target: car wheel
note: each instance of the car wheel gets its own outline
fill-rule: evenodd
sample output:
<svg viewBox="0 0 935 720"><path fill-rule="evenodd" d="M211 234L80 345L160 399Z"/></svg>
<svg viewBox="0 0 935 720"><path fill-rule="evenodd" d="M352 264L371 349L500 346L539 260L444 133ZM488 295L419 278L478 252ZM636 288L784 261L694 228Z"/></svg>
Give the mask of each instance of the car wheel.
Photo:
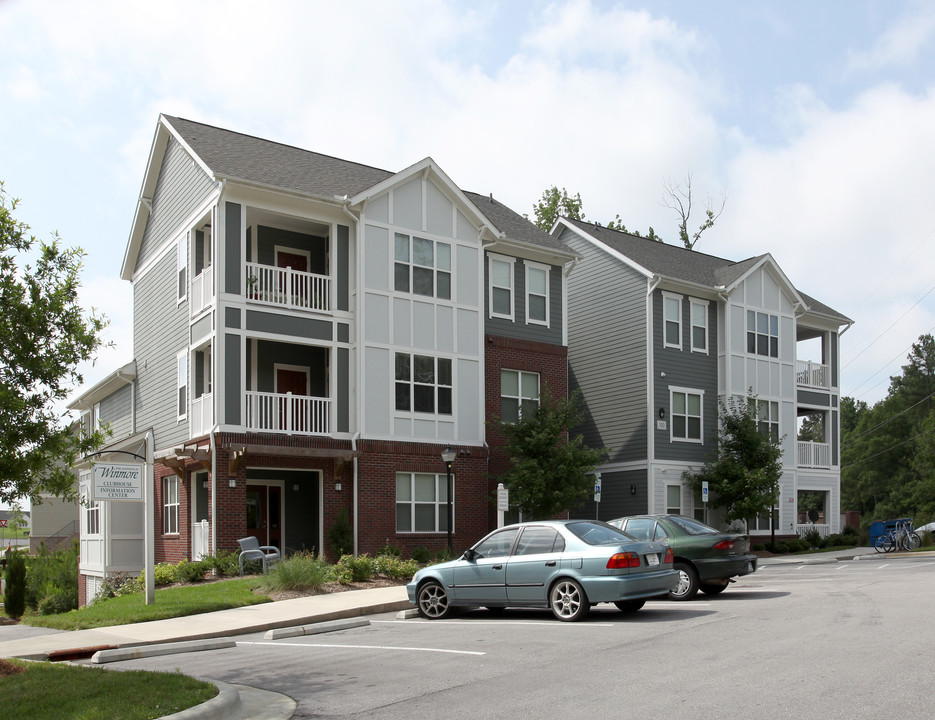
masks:
<svg viewBox="0 0 935 720"><path fill-rule="evenodd" d="M645 604L645 599L638 599L634 600L626 600L614 602L614 605L620 610L624 612L635 612L642 608Z"/></svg>
<svg viewBox="0 0 935 720"><path fill-rule="evenodd" d="M429 581L420 587L418 591L417 602L417 607L420 615L428 619L439 619L448 616L451 612L451 608L449 604L447 593L443 587L437 581Z"/></svg>
<svg viewBox="0 0 935 720"><path fill-rule="evenodd" d="M716 595L721 593L728 587L728 583L703 583L699 586L701 591L708 595Z"/></svg>
<svg viewBox="0 0 935 720"><path fill-rule="evenodd" d="M676 562L674 566L679 573L679 581L677 586L668 593L671 600L682 601L691 599L697 594L699 587L699 581L697 573L691 565L681 562Z"/></svg>
<svg viewBox="0 0 935 720"><path fill-rule="evenodd" d="M557 619L564 621L577 621L586 616L590 608L589 602L580 584L570 579L564 579L557 582L550 591L550 608Z"/></svg>

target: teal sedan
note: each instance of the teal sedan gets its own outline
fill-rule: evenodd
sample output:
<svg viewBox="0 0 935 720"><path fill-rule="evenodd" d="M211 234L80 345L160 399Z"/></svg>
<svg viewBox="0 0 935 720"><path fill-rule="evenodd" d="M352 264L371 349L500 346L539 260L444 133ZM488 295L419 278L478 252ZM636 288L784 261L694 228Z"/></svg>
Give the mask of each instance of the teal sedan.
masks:
<svg viewBox="0 0 935 720"><path fill-rule="evenodd" d="M592 520L527 521L495 530L470 548L459 559L419 569L407 586L408 599L425 619L439 619L449 616L457 607L482 606L494 611L507 607L550 608L557 620L574 621L585 617L593 604L612 603L621 611L632 612L640 609L648 598L663 595L676 587L680 576L673 568L673 553L664 542L639 540L606 523Z"/></svg>
<svg viewBox="0 0 935 720"><path fill-rule="evenodd" d="M722 532L690 517L678 515L647 515L624 517L612 520L608 523L622 529L628 534L643 539L668 543L674 554L674 567L679 573L680 579L678 585L667 594L671 600L690 600L700 590L706 594L715 595L725 590L735 577L755 572L758 558L750 552L749 536L743 534Z"/></svg>

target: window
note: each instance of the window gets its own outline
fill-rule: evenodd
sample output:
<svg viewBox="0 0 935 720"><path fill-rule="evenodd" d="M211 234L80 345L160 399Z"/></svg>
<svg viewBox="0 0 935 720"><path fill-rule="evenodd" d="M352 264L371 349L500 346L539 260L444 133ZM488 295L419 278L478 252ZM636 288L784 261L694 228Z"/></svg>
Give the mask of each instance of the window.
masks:
<svg viewBox="0 0 935 720"><path fill-rule="evenodd" d="M511 529L506 529L491 535L474 547L475 552L477 556L482 558L503 557L509 555L519 530L516 527Z"/></svg>
<svg viewBox="0 0 935 720"><path fill-rule="evenodd" d="M452 359L401 353L396 353L395 383L396 407L397 411L408 411L452 415Z"/></svg>
<svg viewBox="0 0 935 720"><path fill-rule="evenodd" d="M178 476L174 474L163 478L163 534L178 534L179 495L178 490L179 484L179 480Z"/></svg>
<svg viewBox="0 0 935 720"><path fill-rule="evenodd" d="M769 434L775 439L779 440L779 403L775 401L757 400L757 425L760 432L764 434Z"/></svg>
<svg viewBox="0 0 935 720"><path fill-rule="evenodd" d="M747 353L764 356L778 358L778 316L770 314L747 310Z"/></svg>
<svg viewBox="0 0 935 720"><path fill-rule="evenodd" d="M489 255L489 298L490 316L513 320L513 258Z"/></svg>
<svg viewBox="0 0 935 720"><path fill-rule="evenodd" d="M396 532L447 532L447 475L401 472L396 474Z"/></svg>
<svg viewBox="0 0 935 720"><path fill-rule="evenodd" d="M671 413L671 439L677 441L702 442L702 418L703 394L695 391L671 389L670 393Z"/></svg>
<svg viewBox="0 0 935 720"><path fill-rule="evenodd" d="M100 520L100 502L92 499L92 486L91 473L81 473L82 480L80 490L83 513L83 528L82 533L89 535L97 535L101 533Z"/></svg>
<svg viewBox="0 0 935 720"><path fill-rule="evenodd" d="M530 414L535 414L539 406L539 373L501 369L501 421L509 423L517 423L520 418Z"/></svg>
<svg viewBox="0 0 935 720"><path fill-rule="evenodd" d="M708 302L691 298L690 303L691 325L691 348L692 352L708 353Z"/></svg>
<svg viewBox="0 0 935 720"><path fill-rule="evenodd" d="M513 554L517 556L545 553L562 552L566 546L563 538L554 528L533 526L525 528Z"/></svg>
<svg viewBox="0 0 935 720"><path fill-rule="evenodd" d="M177 357L177 413L179 422L187 417L187 352L182 352Z"/></svg>
<svg viewBox="0 0 935 720"><path fill-rule="evenodd" d="M526 315L527 323L549 325L549 266L528 262L524 263L526 268Z"/></svg>
<svg viewBox="0 0 935 720"><path fill-rule="evenodd" d="M663 293L664 319L664 336L663 341L664 347L672 347L681 349L681 304L682 300L681 296Z"/></svg>
<svg viewBox="0 0 935 720"><path fill-rule="evenodd" d="M449 244L397 233L395 237L395 289L400 292L407 292L447 300L451 300L451 248Z"/></svg>
<svg viewBox="0 0 935 720"><path fill-rule="evenodd" d="M705 507L706 504L704 503L701 490L700 489L693 494L693 515L694 519L700 522L704 522L706 520Z"/></svg>
<svg viewBox="0 0 935 720"><path fill-rule="evenodd" d="M681 514L681 486L677 485L666 485L666 514L673 514L677 515Z"/></svg>
<svg viewBox="0 0 935 720"><path fill-rule="evenodd" d="M187 249L184 235L177 246L177 299L180 304L186 298L187 292Z"/></svg>

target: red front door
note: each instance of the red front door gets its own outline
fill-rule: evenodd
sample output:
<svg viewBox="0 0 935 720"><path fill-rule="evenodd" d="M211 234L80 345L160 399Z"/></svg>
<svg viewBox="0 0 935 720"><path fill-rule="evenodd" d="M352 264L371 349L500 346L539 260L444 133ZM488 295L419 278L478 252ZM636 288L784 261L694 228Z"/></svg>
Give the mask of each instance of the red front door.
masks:
<svg viewBox="0 0 935 720"><path fill-rule="evenodd" d="M307 401L303 398L308 395L308 377L305 372L280 368L276 370L276 392L280 395L285 395L289 393L299 398L279 398L280 408L280 429L292 431L307 431L309 421L307 409Z"/></svg>
<svg viewBox="0 0 935 720"><path fill-rule="evenodd" d="M280 251L277 254L277 265L281 268L290 268L293 272L308 273L308 258L304 255ZM307 307L308 303L307 278L291 274L289 281L289 291L291 295L291 302L300 307ZM280 290L284 292L287 288L281 286Z"/></svg>
<svg viewBox="0 0 935 720"><path fill-rule="evenodd" d="M248 484L246 490L246 536L252 535L258 538L260 545L272 545L282 551L281 504L281 488L277 485L258 485Z"/></svg>

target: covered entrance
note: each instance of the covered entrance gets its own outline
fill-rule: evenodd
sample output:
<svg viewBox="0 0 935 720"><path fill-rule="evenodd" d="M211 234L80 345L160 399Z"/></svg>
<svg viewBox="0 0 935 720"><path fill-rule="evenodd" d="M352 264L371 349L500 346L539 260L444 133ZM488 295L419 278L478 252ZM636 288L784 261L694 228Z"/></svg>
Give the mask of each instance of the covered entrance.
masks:
<svg viewBox="0 0 935 720"><path fill-rule="evenodd" d="M246 489L246 536L254 535L259 541L260 545L271 545L283 552L283 529L282 525L283 511L283 481L270 480L262 481L248 481Z"/></svg>

